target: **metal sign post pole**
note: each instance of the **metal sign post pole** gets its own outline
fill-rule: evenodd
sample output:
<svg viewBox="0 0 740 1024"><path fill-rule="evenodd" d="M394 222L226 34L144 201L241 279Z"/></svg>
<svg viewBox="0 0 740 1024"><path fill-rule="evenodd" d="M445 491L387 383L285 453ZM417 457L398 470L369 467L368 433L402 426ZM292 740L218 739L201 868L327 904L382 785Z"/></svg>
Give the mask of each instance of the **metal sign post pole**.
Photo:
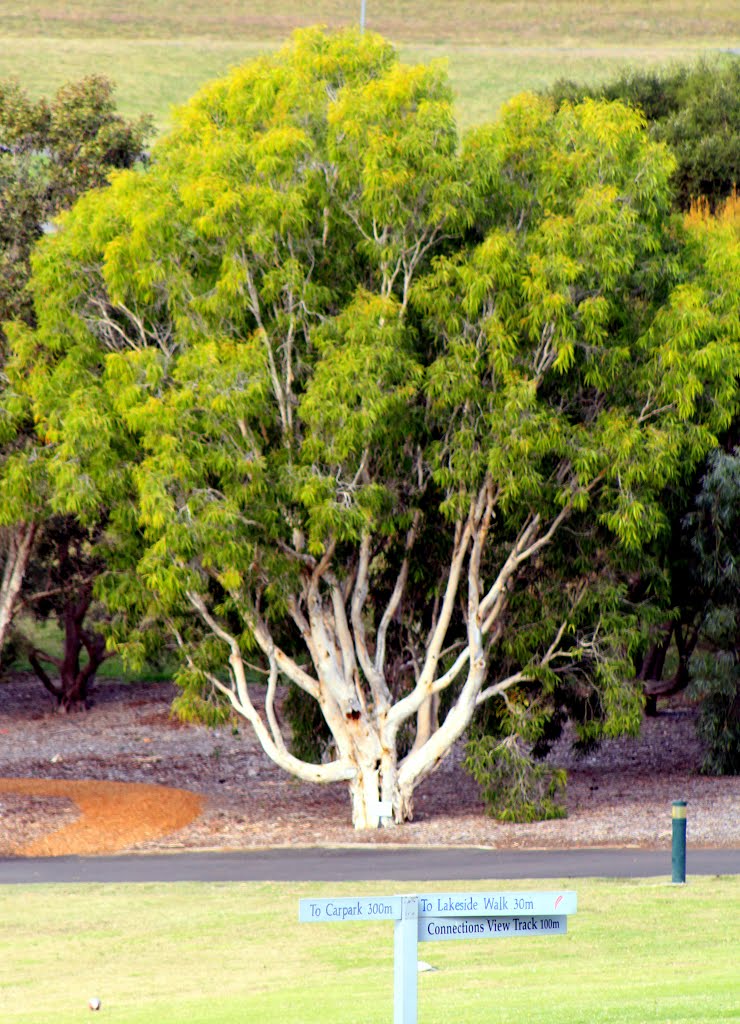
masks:
<svg viewBox="0 0 740 1024"><path fill-rule="evenodd" d="M418 1024L418 896L402 896L402 917L394 922L394 1024Z"/></svg>

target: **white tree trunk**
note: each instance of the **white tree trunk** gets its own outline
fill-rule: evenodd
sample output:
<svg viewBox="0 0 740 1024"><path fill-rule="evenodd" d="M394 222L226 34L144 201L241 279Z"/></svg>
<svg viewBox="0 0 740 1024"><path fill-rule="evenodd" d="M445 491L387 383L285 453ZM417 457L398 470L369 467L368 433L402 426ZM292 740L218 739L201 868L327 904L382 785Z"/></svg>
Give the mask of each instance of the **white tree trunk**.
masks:
<svg viewBox="0 0 740 1024"><path fill-rule="evenodd" d="M6 643L17 607L18 599L38 528L32 524L22 524L5 530L5 563L0 584L0 652Z"/></svg>
<svg viewBox="0 0 740 1024"><path fill-rule="evenodd" d="M421 749L438 727L439 695L433 692L422 704L417 713L416 720L416 732L412 752L416 752Z"/></svg>
<svg viewBox="0 0 740 1024"><path fill-rule="evenodd" d="M386 632L401 603L408 574L408 560L406 556L388 604L373 631L366 618L371 548L369 537L362 539L355 576L341 586L331 571L334 547L330 544L320 562L304 555L304 589L288 601L289 613L311 659L314 675L276 645L268 624L242 592L231 595L270 668L263 717L251 700L239 641L217 621L201 594L188 594L192 606L212 632L228 646L231 686L210 675L213 686L227 695L234 708L251 723L265 752L277 764L305 782L348 782L354 828L367 830L412 819L415 788L438 767L467 729L478 705L528 677L523 671L485 686L487 670L487 647L499 633L510 590L519 568L547 544L569 510L565 507L544 531L536 515L526 522L494 580L486 587L481 578L482 557L496 501L490 479L471 503L467 520L458 522L444 591L427 640L426 653L412 689L394 703L385 673ZM318 702L334 740L338 756L328 764L308 764L291 755L276 713L277 680L282 676ZM416 741L402 762L397 757L397 739L400 728L412 718L417 723ZM466 636L462 648L458 633L451 648L448 636L455 608L465 599ZM439 693L455 682L460 689L442 724L438 724ZM565 622L540 662L545 667L557 654ZM416 519L407 537L407 556L412 546L418 524ZM392 806L392 817L380 813L380 801Z"/></svg>

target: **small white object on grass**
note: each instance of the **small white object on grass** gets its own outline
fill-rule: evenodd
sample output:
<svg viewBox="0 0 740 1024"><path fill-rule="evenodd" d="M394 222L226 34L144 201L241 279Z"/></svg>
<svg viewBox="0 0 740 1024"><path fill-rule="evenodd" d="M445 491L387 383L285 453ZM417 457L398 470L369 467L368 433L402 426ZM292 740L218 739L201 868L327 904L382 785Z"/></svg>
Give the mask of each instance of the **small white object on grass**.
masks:
<svg viewBox="0 0 740 1024"><path fill-rule="evenodd" d="M418 973L427 972L436 972L438 969L434 967L430 964L424 961L419 960L417 963L417 967Z"/></svg>
<svg viewBox="0 0 740 1024"><path fill-rule="evenodd" d="M101 1006L101 1000L97 997L90 998L88 1003L90 1010L95 1011L100 1010Z"/></svg>

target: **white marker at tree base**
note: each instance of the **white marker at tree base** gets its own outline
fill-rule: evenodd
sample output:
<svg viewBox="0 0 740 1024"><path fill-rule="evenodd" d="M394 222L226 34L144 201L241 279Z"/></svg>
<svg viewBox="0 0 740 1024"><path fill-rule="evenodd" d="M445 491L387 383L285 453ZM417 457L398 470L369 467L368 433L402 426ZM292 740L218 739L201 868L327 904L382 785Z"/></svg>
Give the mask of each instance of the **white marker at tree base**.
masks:
<svg viewBox="0 0 740 1024"><path fill-rule="evenodd" d="M548 892L493 892L447 893L381 897L302 899L299 904L299 921L313 923L394 920L394 1024L418 1024L418 942L450 941L459 939L540 937L567 933L567 917L577 912L577 894L573 891Z"/></svg>

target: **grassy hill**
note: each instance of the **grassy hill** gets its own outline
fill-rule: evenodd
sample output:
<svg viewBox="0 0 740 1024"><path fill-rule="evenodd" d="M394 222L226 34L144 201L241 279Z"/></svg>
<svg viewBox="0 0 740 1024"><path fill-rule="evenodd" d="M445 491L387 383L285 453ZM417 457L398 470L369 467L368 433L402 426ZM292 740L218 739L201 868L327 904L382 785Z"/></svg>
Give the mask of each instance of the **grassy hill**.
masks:
<svg viewBox="0 0 740 1024"><path fill-rule="evenodd" d="M507 97L526 88L540 88L563 76L592 81L608 77L625 64L641 66L687 60L740 45L740 10L736 0L591 0L380 0L367 0L367 26L398 44L405 59L413 61L447 57L462 126L489 118ZM34 95L48 94L64 81L92 72L105 73L117 83L119 104L125 113L153 112L161 128L167 124L171 105L181 103L205 81L260 52L277 47L296 26L318 23L339 27L359 22L360 0L283 0L278 4L260 0L222 0L217 4L196 0L66 0L4 0L0 8L0 77L16 76Z"/></svg>

